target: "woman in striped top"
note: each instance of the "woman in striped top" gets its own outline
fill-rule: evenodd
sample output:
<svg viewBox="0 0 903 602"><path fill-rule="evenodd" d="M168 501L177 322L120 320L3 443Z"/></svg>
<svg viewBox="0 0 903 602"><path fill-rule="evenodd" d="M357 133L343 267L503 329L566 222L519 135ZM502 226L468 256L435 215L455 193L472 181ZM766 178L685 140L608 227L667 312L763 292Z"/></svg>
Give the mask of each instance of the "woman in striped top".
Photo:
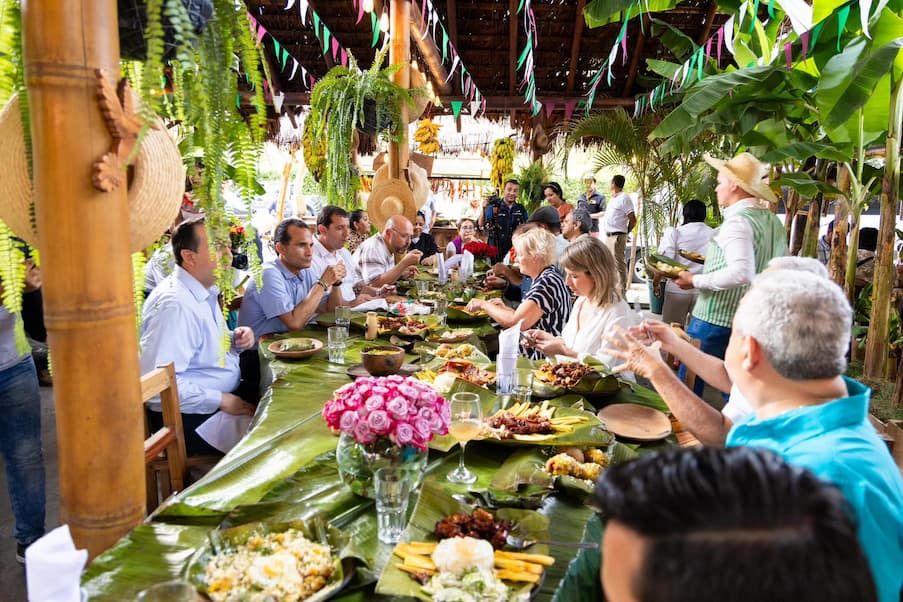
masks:
<svg viewBox="0 0 903 602"><path fill-rule="evenodd" d="M560 337L541 329L531 330L527 334L537 341L535 348L548 357L563 355L582 360L587 356L592 356L611 367L621 364L624 360L616 359L608 354L606 338L616 336L615 325L625 329L639 322L637 317L620 295L619 280L616 264L610 250L601 240L589 237L580 237L564 250L559 263L565 269L567 286L577 295L577 300ZM634 381L632 373L621 374Z"/></svg>
<svg viewBox="0 0 903 602"><path fill-rule="evenodd" d="M562 277L554 266L555 254L555 237L547 229L535 228L514 237L512 241L519 262L520 272L533 278L531 287L516 310L508 307L499 299L488 300L474 299L468 305L468 311L485 310L494 321L507 329L522 320L521 330L535 328L556 336L561 333L570 313L571 307L571 295L566 286ZM543 356L539 349L522 347L520 352L532 359L539 359Z"/></svg>

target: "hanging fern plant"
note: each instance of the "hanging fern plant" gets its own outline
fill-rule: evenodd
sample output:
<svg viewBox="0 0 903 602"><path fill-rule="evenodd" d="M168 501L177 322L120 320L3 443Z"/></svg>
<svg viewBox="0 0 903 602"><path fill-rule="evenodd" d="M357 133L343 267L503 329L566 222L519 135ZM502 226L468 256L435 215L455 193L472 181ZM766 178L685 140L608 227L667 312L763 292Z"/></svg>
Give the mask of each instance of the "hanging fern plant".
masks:
<svg viewBox="0 0 903 602"><path fill-rule="evenodd" d="M356 194L360 187L360 179L353 165L352 148L355 128L364 128L366 124L386 139L400 142L400 134L407 125L402 116L402 108L406 103L412 110L416 105L416 99L427 94L425 88L405 89L393 82L392 77L403 65L399 64L383 67L389 48L386 44L376 55L370 68L366 72L359 69L356 59L349 53L349 66L335 66L315 85L311 95L311 111L307 118L310 123L310 136L313 156L324 153L326 157L321 186L328 203L346 207L357 206Z"/></svg>

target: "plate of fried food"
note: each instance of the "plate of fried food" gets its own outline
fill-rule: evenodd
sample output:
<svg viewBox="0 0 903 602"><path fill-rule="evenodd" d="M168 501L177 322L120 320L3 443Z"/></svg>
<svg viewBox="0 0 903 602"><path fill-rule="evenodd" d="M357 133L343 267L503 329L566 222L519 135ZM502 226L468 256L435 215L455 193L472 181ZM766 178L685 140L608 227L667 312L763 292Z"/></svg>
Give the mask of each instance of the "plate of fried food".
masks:
<svg viewBox="0 0 903 602"><path fill-rule="evenodd" d="M548 400L538 404L527 402L516 403L507 408L500 409L491 415L484 418L480 435L484 440L514 443L548 444L562 435L571 434L579 427L592 423L589 412L550 405Z"/></svg>
<svg viewBox="0 0 903 602"><path fill-rule="evenodd" d="M680 256L688 260L698 264L704 264L706 259L704 255L681 249L679 252Z"/></svg>
<svg viewBox="0 0 903 602"><path fill-rule="evenodd" d="M487 318L488 314L483 310L472 312L468 311L466 304L458 305L454 305L450 304L447 308L447 318L449 322L460 322L464 323L469 322L473 322Z"/></svg>
<svg viewBox="0 0 903 602"><path fill-rule="evenodd" d="M378 316L378 331L380 335L385 334L397 334L411 336L419 336L424 334L436 323L435 319L431 320L429 316L418 317L416 316Z"/></svg>
<svg viewBox="0 0 903 602"><path fill-rule="evenodd" d="M443 600L453 593L459 596L456 600L470 599L497 602L529 598L537 591L545 576L546 569L556 563L543 544L535 544L523 550L511 548L507 543L510 535L523 539L548 540L548 518L530 510L506 508L493 512L469 506L452 498L436 484L425 483L410 522L377 584L376 593L395 596L413 597L422 600ZM472 597L460 597L462 593Z"/></svg>
<svg viewBox="0 0 903 602"><path fill-rule="evenodd" d="M620 389L620 384L616 377L610 374L606 366L591 357L584 362L576 361L546 361L540 364L534 370L534 378L533 391L539 397L546 398L555 397L569 391L588 396L602 396L614 394Z"/></svg>
<svg viewBox="0 0 903 602"><path fill-rule="evenodd" d="M300 359L310 357L323 347L323 343L317 339L306 337L295 337L277 340L272 342L267 345L267 349L279 359Z"/></svg>
<svg viewBox="0 0 903 602"><path fill-rule="evenodd" d="M321 519L317 518L306 521L294 521L282 523L252 523L228 529L211 531L207 545L200 549L190 561L187 574L190 582L214 602L229 602L236 600L322 601L334 596L348 583L353 575L357 555L344 534Z"/></svg>

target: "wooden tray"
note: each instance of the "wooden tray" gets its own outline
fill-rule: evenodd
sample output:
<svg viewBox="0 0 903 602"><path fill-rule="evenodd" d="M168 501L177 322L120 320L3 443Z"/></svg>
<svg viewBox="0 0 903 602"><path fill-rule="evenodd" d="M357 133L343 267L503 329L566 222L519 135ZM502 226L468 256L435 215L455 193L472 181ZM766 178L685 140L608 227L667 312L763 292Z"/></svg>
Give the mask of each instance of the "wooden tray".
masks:
<svg viewBox="0 0 903 602"><path fill-rule="evenodd" d="M619 437L639 441L656 441L669 436L672 432L672 425L667 415L660 411L641 405L626 403L609 405L599 411L597 415L609 431Z"/></svg>

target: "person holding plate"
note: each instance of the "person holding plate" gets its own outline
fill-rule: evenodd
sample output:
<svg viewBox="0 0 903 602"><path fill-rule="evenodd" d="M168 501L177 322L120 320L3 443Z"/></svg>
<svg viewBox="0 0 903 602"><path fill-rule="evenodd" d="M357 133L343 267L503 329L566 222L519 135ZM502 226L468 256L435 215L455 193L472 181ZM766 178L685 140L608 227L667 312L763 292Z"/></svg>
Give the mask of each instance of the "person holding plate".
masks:
<svg viewBox="0 0 903 602"><path fill-rule="evenodd" d="M503 328L511 327L521 321L521 329L525 330L533 327L556 335L560 334L571 311L571 296L565 285L564 280L554 265L555 253L554 237L547 229L535 228L514 237L513 245L519 261L521 273L533 279L531 287L516 310L508 307L499 299L472 299L467 306L467 312L484 311ZM521 344L521 353L532 359L542 358L541 350Z"/></svg>
<svg viewBox="0 0 903 602"><path fill-rule="evenodd" d="M547 357L563 355L583 360L587 356L595 357L611 368L624 362L608 354L606 338L614 335L616 326L626 328L638 322L638 318L620 294L617 266L608 247L599 239L587 236L579 238L563 251L560 263L566 274L565 283L577 297L569 318L560 336L538 329L529 330L526 334L535 341L532 346ZM627 373L625 377L633 381L633 373Z"/></svg>

